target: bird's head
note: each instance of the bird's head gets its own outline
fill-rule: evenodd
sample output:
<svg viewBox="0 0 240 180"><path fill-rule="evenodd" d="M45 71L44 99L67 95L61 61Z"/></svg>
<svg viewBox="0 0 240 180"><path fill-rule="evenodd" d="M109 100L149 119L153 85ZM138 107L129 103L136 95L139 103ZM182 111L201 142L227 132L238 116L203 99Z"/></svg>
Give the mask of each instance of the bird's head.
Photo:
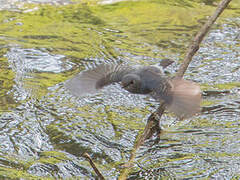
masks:
<svg viewBox="0 0 240 180"><path fill-rule="evenodd" d="M141 80L139 76L135 74L128 74L124 76L123 77L121 81L122 88L123 88L128 91L132 93L138 94L141 93Z"/></svg>

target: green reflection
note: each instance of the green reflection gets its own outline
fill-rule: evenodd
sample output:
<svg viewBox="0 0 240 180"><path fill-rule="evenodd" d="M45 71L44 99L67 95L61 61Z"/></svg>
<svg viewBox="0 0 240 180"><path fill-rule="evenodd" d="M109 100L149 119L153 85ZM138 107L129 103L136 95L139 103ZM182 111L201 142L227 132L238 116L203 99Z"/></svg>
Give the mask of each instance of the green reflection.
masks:
<svg viewBox="0 0 240 180"><path fill-rule="evenodd" d="M39 176L31 174L27 172L28 168L35 162L34 159L28 159L28 163L26 160L20 160L20 159L13 156L12 157L8 155L6 156L1 156L1 161L0 159L1 164L0 171L0 178L3 179L19 179L23 178L28 179L39 179ZM51 179L53 178L44 177L44 179Z"/></svg>
<svg viewBox="0 0 240 180"><path fill-rule="evenodd" d="M56 6L43 5L38 7L38 10L26 13L5 11L0 11L0 20L1 24L0 29L1 46L8 46L17 44L24 48L46 48L48 52L66 55L70 60L80 65L69 72L61 73L32 73L33 80L29 81L25 80L25 88L32 88L36 93L37 98L39 99L48 92L47 88L64 81L72 75L77 73L82 68L81 63L89 63L84 60L101 59L105 61L112 59L124 58L124 60L135 61L145 64L153 63L147 59L154 58L162 58L173 54L177 58L182 58L188 43L192 36L197 31L204 20L214 11L215 7L211 6L207 6L199 2L204 2L207 4L213 4L213 1L192 1L155 0L151 1L123 2L107 5L100 5L95 3L77 4L62 6ZM95 161L102 170L108 172L122 162L114 161L112 157L104 152L94 152L90 146L84 146L75 139L87 139L86 135L92 136L105 133L106 128L112 128L115 133L108 137L112 141L117 141L124 137L126 130L139 132L143 130L145 122L141 119L148 116L149 112L148 107L144 109L134 107L116 106L114 108L120 111L113 111L109 105L102 108L87 106L78 107L79 112L74 114L72 118L66 118L56 115L57 120L46 127L46 132L55 149L63 150L78 157L85 151L91 154ZM15 166L13 162L3 166L9 166L12 168L4 167L0 168L3 177L12 178L36 178L35 176L28 173L26 171L30 164L38 163L49 164L60 163L65 160L69 160L64 153L60 153L56 151L50 152L43 152L37 161L33 161L29 160L28 165ZM0 110L7 110L16 105L11 95L6 94L14 85L15 72L8 68L8 61L3 56L9 50L5 48L1 48L0 66ZM182 161L187 159L194 158L196 154L178 154L170 158L160 159L162 162L152 163L149 168L156 168L168 163ZM203 90L212 88L223 89L231 89L235 87L239 87L239 83L227 83L211 86L206 84L202 84ZM182 128L202 127L217 126L213 122L202 118L191 123L192 127L188 126ZM226 10L223 17L231 17L238 11L232 10ZM205 100L202 105L212 105L218 101ZM229 123L226 126L233 129L239 126ZM123 160L126 149L120 149ZM228 155L223 153L221 154L212 154L218 157ZM118 176L118 168L116 172L110 175ZM80 116L82 121L74 122ZM208 142L205 143L198 146L203 148ZM169 141L164 144L176 142L173 140ZM81 163L87 165L86 160ZM28 5L32 8L37 5ZM236 157L240 154L231 154ZM15 163L21 160L14 159ZM152 159L146 162L151 163ZM148 57L144 61L143 57ZM73 134L75 131L80 133ZM184 137L180 140L184 141ZM81 129L83 126L85 130Z"/></svg>
<svg viewBox="0 0 240 180"><path fill-rule="evenodd" d="M217 83L219 84L213 84L215 85L205 83L201 84L201 89L204 90L230 90L234 88L240 87L240 83L238 82L229 82L225 83L221 83L223 84Z"/></svg>
<svg viewBox="0 0 240 180"><path fill-rule="evenodd" d="M0 114L4 111L8 110L11 108L16 106L15 101L14 102L12 95L8 93L12 88L15 82L14 81L15 73L10 69L6 58L2 56L7 52L8 49L6 48L1 48L0 51Z"/></svg>
<svg viewBox="0 0 240 180"><path fill-rule="evenodd" d="M181 59L185 51L187 43L195 32L199 29L200 25L198 21L203 19L214 11L214 7L198 3L200 1L173 1L153 0L155 1L123 2L107 5L101 5L94 3L80 3L64 6L48 6L50 5L39 6L37 10L23 13L7 11L1 11L0 16L0 34L5 44L14 43L21 45L25 48L46 48L52 53L61 54L65 55L78 63L83 59L94 58L114 59L123 57L133 62L132 55L140 58L137 63L149 64L148 60L141 60L141 57L156 58L163 58L172 53L177 53ZM41 89L41 91L37 91L37 98L45 95L47 91L47 87L52 86L69 78L68 74L62 75L63 74L56 75L53 73L42 73L34 76L34 80L26 82L27 86L37 89ZM230 16L236 12L232 10L225 10L225 16ZM132 54L129 58L125 55ZM28 7L34 8L33 4Z"/></svg>

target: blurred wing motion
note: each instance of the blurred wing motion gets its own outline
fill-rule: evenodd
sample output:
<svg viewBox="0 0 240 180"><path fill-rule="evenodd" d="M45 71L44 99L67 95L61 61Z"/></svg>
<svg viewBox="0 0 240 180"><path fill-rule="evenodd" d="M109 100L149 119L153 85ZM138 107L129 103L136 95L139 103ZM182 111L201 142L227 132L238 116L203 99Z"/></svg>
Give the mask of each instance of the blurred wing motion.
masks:
<svg viewBox="0 0 240 180"><path fill-rule="evenodd" d="M65 86L73 95L78 96L82 96L89 93L94 93L99 89L100 89L105 86L112 84L112 83L121 81L122 76L126 73L132 70L130 66L125 65L121 64L101 64L92 69L85 71L81 72L65 83Z"/></svg>
<svg viewBox="0 0 240 180"><path fill-rule="evenodd" d="M171 91L170 93L172 97L172 101L170 105L169 104L169 109L174 112L177 116L182 117L190 117L199 112L200 112L201 94L200 86L196 83L189 81L181 79L175 78L176 79L172 79L170 82L172 85Z"/></svg>
<svg viewBox="0 0 240 180"><path fill-rule="evenodd" d="M152 93L151 92L152 97L158 100L163 100L166 104L169 110L175 113L178 117L183 118L185 118L190 117L200 111L201 93L201 91L199 85L193 82L185 80L179 78L175 78L170 80L162 81L162 83L159 83Z"/></svg>

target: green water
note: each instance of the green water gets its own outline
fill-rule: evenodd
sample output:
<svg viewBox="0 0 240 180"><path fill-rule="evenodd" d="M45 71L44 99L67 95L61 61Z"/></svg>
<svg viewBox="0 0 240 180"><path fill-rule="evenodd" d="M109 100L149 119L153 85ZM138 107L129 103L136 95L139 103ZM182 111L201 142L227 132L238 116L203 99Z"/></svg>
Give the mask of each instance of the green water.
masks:
<svg viewBox="0 0 240 180"><path fill-rule="evenodd" d="M121 165L128 161L139 134L143 131L148 117L158 107L158 103L144 96L131 95L116 85L108 87L96 94L78 99L70 96L62 86L63 82L82 70L94 64L114 61L148 65L159 63L161 59L168 58L176 62L166 70L172 74L176 71L183 58L189 42L205 21L207 17L214 12L216 1L175 1L154 0L150 1L127 1L109 4L102 4L98 1L75 2L67 5L26 4L16 11L16 9L0 10L0 138L2 142L0 148L0 177L7 179L93 179L97 177L87 160L82 157L82 153L87 152L96 164L103 175L107 179L117 179L124 171ZM133 167L127 175L129 179L157 178L168 179L190 179L194 178L209 179L239 179L240 141L239 125L240 105L240 65L239 61L240 39L239 28L240 0L231 1L229 8L225 10L205 39L199 51L190 65L185 77L199 83L204 93L202 105L203 109L201 114L185 121L177 122L175 116L169 113L163 114L161 126L165 128L159 143L155 144L150 140L143 145L136 153Z"/></svg>

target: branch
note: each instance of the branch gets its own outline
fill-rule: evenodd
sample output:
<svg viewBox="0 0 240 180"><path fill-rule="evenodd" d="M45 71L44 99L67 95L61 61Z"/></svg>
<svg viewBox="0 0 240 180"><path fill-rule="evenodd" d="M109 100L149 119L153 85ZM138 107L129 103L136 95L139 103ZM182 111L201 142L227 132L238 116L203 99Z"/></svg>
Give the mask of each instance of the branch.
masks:
<svg viewBox="0 0 240 180"><path fill-rule="evenodd" d="M124 168L120 175L119 180L123 180L127 179L127 177L130 172L134 161L136 156L136 153L139 148L144 142L144 141L152 136L154 132L158 132L160 133L159 125L158 122L160 122L155 120L161 118L157 116L159 116L159 112L161 112L160 115L160 117L163 113L165 108L163 107L166 106L162 103L158 108L158 110L154 113L152 113L148 119L148 123L146 125L144 130L142 134L140 134L140 137L136 139L136 141L132 150L131 153L129 161L123 166L127 168ZM158 129L155 129L156 128Z"/></svg>
<svg viewBox="0 0 240 180"><path fill-rule="evenodd" d="M197 34L193 39L189 46L185 57L179 69L176 74L177 77L183 77L184 74L188 67L188 66L192 60L193 57L198 50L203 39L206 35L212 25L220 15L230 2L232 0L222 0L219 4L213 15L212 15L202 27ZM161 103L156 111L149 116L148 121L146 125L143 133L141 134L139 139L137 139L133 149L131 153L130 159L127 164L125 169L121 172L119 179L126 179L131 170L132 167L133 166L129 165L133 163L136 156L136 153L139 147L143 144L145 140L152 136L155 132L159 133L161 129L160 130L159 123L161 117L165 110L165 104Z"/></svg>
<svg viewBox="0 0 240 180"><path fill-rule="evenodd" d="M188 66L192 60L193 56L195 55L198 50L203 39L206 35L209 30L216 20L227 6L230 2L232 0L222 0L219 4L217 8L213 14L202 27L197 34L193 39L189 46L185 57L179 69L176 74L177 77L183 77L184 74L188 67ZM160 104L160 105L156 112L153 113L158 115L159 116L153 116L153 114L148 118L148 123L146 126L145 128L149 127L149 123L154 124L149 121L160 121L160 119L163 113L164 113L165 107L163 104ZM158 129L160 128L155 128L151 127L151 129ZM154 133L149 130L148 129L149 132ZM153 118L156 117L158 118Z"/></svg>
<svg viewBox="0 0 240 180"><path fill-rule="evenodd" d="M188 48L187 53L177 73L176 74L177 77L183 77L184 74L188 67L188 66L192 60L193 57L198 50L200 46L200 44L207 33L210 29L212 25L220 15L230 2L232 0L222 0L220 4L218 6L216 10L212 16L208 19L206 23L205 23L197 34L192 41L192 42Z"/></svg>
<svg viewBox="0 0 240 180"><path fill-rule="evenodd" d="M85 152L82 156L86 158L89 162L91 166L100 179L100 180L104 180L104 177L103 176L98 169L91 158L89 154Z"/></svg>

